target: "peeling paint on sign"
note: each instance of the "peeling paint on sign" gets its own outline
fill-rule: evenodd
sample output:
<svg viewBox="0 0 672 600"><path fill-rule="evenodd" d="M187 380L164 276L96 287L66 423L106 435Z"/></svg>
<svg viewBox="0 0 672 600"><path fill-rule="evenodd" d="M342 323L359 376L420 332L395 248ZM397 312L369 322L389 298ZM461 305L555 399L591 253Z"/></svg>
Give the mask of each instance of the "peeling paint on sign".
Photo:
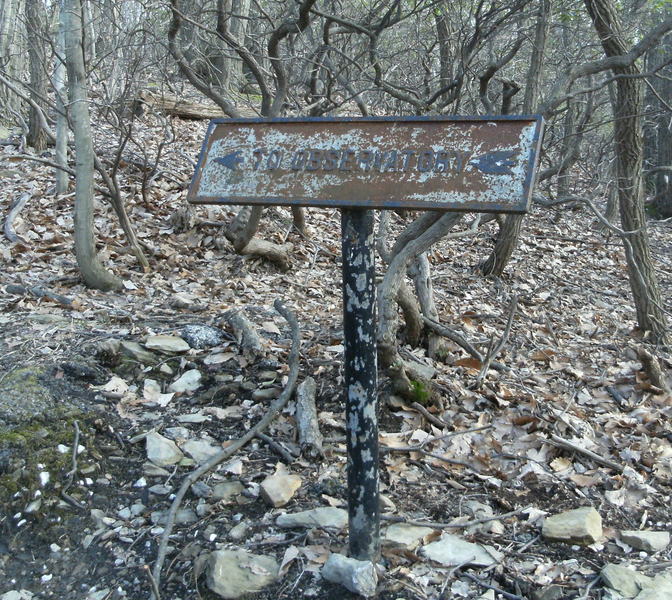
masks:
<svg viewBox="0 0 672 600"><path fill-rule="evenodd" d="M402 118L330 119L218 120L211 122L189 193L189 202L215 204L277 204L340 207L431 209L495 212L525 212L529 204L537 155L542 133L542 119L538 117L507 117L493 118L406 117Z"/></svg>

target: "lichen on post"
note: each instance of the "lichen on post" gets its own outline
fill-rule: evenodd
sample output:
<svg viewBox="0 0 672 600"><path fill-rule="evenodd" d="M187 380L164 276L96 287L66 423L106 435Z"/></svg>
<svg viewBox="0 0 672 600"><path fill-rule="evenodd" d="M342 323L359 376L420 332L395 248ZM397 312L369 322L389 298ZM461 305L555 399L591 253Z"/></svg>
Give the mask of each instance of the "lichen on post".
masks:
<svg viewBox="0 0 672 600"><path fill-rule="evenodd" d="M346 406L348 464L349 552L352 558L376 562L380 552L380 531L377 402L376 309L374 243L374 219L372 211L359 209L342 209L343 304L344 320L344 367Z"/></svg>

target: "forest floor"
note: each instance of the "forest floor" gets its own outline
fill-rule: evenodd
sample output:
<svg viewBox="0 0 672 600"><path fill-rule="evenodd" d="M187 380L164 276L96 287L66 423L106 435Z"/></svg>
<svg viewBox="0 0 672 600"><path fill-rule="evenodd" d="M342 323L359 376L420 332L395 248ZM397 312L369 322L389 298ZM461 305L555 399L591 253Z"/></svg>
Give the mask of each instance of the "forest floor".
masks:
<svg viewBox="0 0 672 600"><path fill-rule="evenodd" d="M192 517L175 529L161 580L163 599L215 598L204 585L203 558L216 549L244 549L282 562L281 578L257 597L330 599L356 597L318 574L330 552L346 552L347 533L319 528L283 530L276 525L277 515L326 506L345 507L345 427L343 410L339 211L308 209L308 239L292 230L290 213L282 208L267 210L260 237L295 245L288 273L258 259L236 255L221 233L233 210L200 206L186 228L172 217L185 206L186 188L206 125L174 121L179 143L168 146L143 197L140 172L131 155L121 167L131 218L150 253L151 271L143 273L127 250L112 212L102 201L95 216L102 261L125 281L122 292L102 293L85 289L78 275L71 240L73 194L55 197L50 167L14 157L17 149L7 145L0 157L0 215L25 192L31 197L14 224L20 242L0 238L3 288L0 292L0 392L16 400L16 412L34 401L43 413L15 420L7 413L0 422L0 597L78 599L149 598L150 583L143 566L153 565L163 528L156 511L166 511L191 462L159 468L148 461L145 437L155 431L182 446L197 439L219 449L239 437L261 418L285 384L290 337L288 324L272 308L277 298L297 314L301 332L300 379L315 378L325 457L292 457L255 438L183 500ZM429 360L421 349L403 348L404 354L435 368L438 401L422 409L392 396L382 376L379 397L382 448L415 447L413 451L389 450L381 455L381 475L385 517L424 522L432 529L418 540L421 547L384 545L378 595L384 599L493 598L619 598L599 576L606 563L625 565L651 578L672 569L672 549L643 552L622 540L622 530L672 530L672 398L652 385L637 353L645 343L637 330L620 239L596 230L590 211L576 207L553 210L534 207L525 222L520 246L502 279L483 278L475 268L491 251L496 225L487 226L471 237L437 244L430 254L440 320L483 350L503 334L512 297L519 298L508 341L496 358L508 370L490 370L478 384L479 363L453 343L440 362ZM116 340L143 345L152 334L179 335L193 323L218 327L223 337L216 346L146 358L120 357ZM602 536L589 546L549 541L540 535L543 518L584 506L593 506L602 518ZM491 566L440 565L421 550L446 531L501 552ZM650 223L654 259L668 311L672 289L671 223ZM285 459L287 471L300 477L301 485L286 506L273 508L259 495L259 486ZM222 314L237 307L257 326L264 349L259 357L243 352ZM292 401L265 433L291 453L298 448ZM189 369L203 375L195 392L170 393L167 386ZM240 482L237 494L215 502L207 492L218 484ZM244 522L246 533L236 540L230 537L231 528ZM672 365L669 355L658 351L665 373ZM477 520L487 518L464 529L454 519Z"/></svg>

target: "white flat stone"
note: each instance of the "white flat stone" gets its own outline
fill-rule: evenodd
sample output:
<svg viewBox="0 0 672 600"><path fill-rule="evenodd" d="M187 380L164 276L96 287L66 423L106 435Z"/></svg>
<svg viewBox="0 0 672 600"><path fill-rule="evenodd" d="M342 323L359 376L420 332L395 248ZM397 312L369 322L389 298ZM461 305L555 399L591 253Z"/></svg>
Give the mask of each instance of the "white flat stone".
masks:
<svg viewBox="0 0 672 600"><path fill-rule="evenodd" d="M277 526L285 528L300 527L312 528L317 527L340 530L347 528L348 523L348 512L343 509L332 507L321 507L311 510L288 514L279 515L276 521Z"/></svg>
<svg viewBox="0 0 672 600"><path fill-rule="evenodd" d="M199 388L201 384L201 373L196 369L192 369L185 372L175 381L168 388L170 392L181 393L193 392Z"/></svg>
<svg viewBox="0 0 672 600"><path fill-rule="evenodd" d="M181 461L184 456L183 454L174 442L155 432L151 432L145 437L146 443L147 458L153 463L161 467L172 465Z"/></svg>
<svg viewBox="0 0 672 600"><path fill-rule="evenodd" d="M211 553L208 562L206 583L211 590L223 598L228 599L237 599L253 593L258 592L276 580L278 576L279 566L273 557L251 554L243 550L232 551L220 550Z"/></svg>
<svg viewBox="0 0 672 600"><path fill-rule="evenodd" d="M151 350L156 350L169 353L179 353L188 351L190 348L189 344L183 339L181 337L168 335L157 335L153 336L149 336L145 342L145 347Z"/></svg>
<svg viewBox="0 0 672 600"><path fill-rule="evenodd" d="M375 596L377 584L377 574L375 566L371 561L362 561L346 557L336 553L331 553L321 571L322 577L328 581L339 584L354 593L367 597Z"/></svg>
<svg viewBox="0 0 672 600"><path fill-rule="evenodd" d="M423 547L420 552L427 558L446 566L452 566L461 564L479 566L489 566L502 559L502 554L495 549L489 546L476 544L469 542L455 535L449 534L443 534L442 538Z"/></svg>

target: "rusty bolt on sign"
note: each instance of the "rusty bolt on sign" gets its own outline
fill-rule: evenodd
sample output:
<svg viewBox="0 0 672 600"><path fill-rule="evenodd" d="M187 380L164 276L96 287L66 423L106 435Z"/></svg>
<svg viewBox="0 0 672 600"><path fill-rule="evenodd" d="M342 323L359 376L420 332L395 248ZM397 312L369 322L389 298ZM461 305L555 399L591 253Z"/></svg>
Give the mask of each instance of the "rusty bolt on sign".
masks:
<svg viewBox="0 0 672 600"><path fill-rule="evenodd" d="M380 553L379 474L378 453L375 271L372 208L523 213L528 210L544 123L539 116L507 116L492 118L437 117L312 119L239 119L211 121L189 192L189 202L197 204L234 204L326 206L342 209L342 232L345 400L346 410L348 466L349 550L353 559L377 561Z"/></svg>

